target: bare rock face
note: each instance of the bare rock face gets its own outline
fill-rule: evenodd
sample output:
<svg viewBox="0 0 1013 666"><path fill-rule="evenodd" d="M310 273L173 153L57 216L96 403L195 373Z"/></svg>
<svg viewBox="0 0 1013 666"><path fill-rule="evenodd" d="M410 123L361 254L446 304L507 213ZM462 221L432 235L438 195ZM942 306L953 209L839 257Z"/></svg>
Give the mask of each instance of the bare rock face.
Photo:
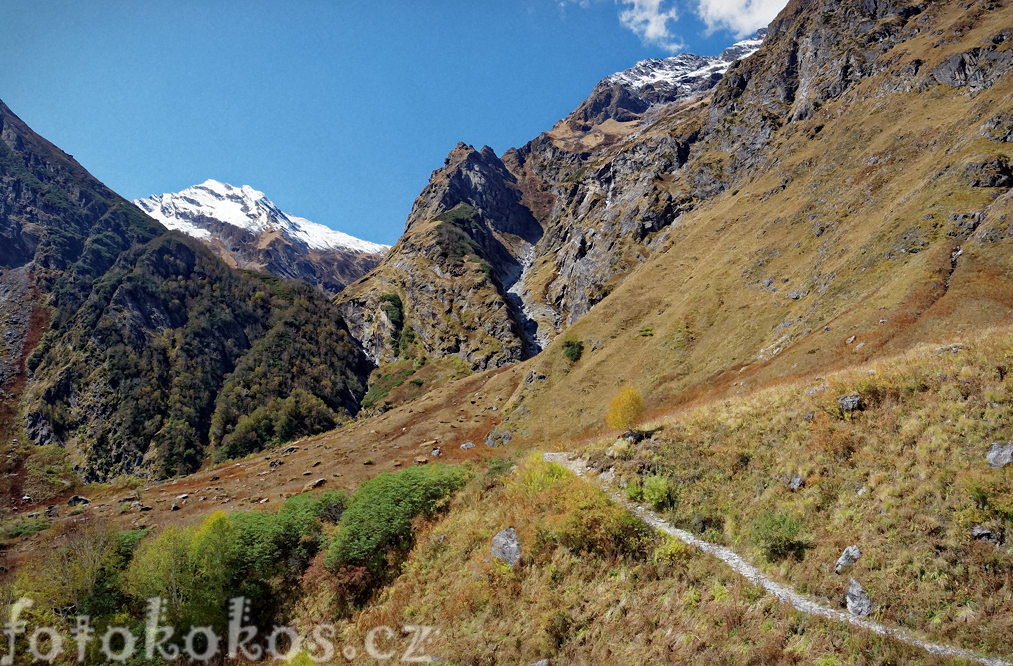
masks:
<svg viewBox="0 0 1013 666"><path fill-rule="evenodd" d="M494 558L505 562L511 566L516 566L520 563L521 553L517 534L513 527L509 527L496 534L493 538L491 544L491 553Z"/></svg>
<svg viewBox="0 0 1013 666"><path fill-rule="evenodd" d="M869 615L873 608L873 603L866 593L862 585L856 579L851 578L845 594L846 605L848 612L859 617L865 617Z"/></svg>

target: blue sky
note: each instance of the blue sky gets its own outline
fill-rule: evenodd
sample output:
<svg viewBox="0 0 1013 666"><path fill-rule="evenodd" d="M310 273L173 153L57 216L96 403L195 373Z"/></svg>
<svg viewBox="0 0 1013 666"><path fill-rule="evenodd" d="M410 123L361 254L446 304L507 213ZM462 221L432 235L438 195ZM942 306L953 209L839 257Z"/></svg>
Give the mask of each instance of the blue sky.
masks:
<svg viewBox="0 0 1013 666"><path fill-rule="evenodd" d="M417 1L104 0L4 0L0 9L0 98L34 129L72 155L101 180L127 198L178 190L210 178L263 190L282 209L372 241L391 243L398 238L415 197L457 142L491 146L500 154L537 136L577 106L599 79L645 58L667 56L682 50L710 56L771 19L782 0L523 0Z"/></svg>

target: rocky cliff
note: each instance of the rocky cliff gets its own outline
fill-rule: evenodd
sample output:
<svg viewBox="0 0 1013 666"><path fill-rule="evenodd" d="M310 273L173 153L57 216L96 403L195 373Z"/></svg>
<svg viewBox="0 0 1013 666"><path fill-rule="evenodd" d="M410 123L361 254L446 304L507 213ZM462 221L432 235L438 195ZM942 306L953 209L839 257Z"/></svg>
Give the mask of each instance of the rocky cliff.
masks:
<svg viewBox="0 0 1013 666"><path fill-rule="evenodd" d="M488 146L480 150L460 143L449 155L414 204L403 236L375 270L340 294L338 301L352 332L375 363L389 362L398 358L457 355L476 371L521 360L537 350L537 343L519 298L511 291L528 265L531 251L543 232L531 209L523 203L523 195L516 178Z"/></svg>
<svg viewBox="0 0 1013 666"><path fill-rule="evenodd" d="M763 31L711 58L685 54L668 59L647 61L603 79L569 116L531 142L498 158L488 146L479 151L463 144L455 148L416 201L403 237L380 266L338 298L352 331L375 362L388 362L412 353L407 343L417 343L416 354L438 357L456 354L476 370L512 363L536 353L604 297L630 269L649 255L658 235L678 214L685 204L660 187L662 175L683 163L703 121L694 117L680 135L639 137L639 132L661 115L695 108L728 67L760 47ZM391 297L396 294L404 305L404 325L391 316Z"/></svg>

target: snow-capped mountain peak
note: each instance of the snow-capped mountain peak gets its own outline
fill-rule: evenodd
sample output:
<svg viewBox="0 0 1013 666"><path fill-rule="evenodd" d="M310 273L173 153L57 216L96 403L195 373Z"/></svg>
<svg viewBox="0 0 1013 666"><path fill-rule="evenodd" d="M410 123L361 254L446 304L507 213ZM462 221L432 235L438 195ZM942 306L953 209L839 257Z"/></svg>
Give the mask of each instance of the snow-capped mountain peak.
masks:
<svg viewBox="0 0 1013 666"><path fill-rule="evenodd" d="M247 185L238 187L209 178L202 183L185 189L177 193L168 193L135 200L136 206L168 227L204 241L210 240L216 224L230 225L257 235L275 230L295 242L303 243L314 250L345 250L370 254L385 254L389 246L362 240L332 229L324 225L284 212L261 192Z"/></svg>
<svg viewBox="0 0 1013 666"><path fill-rule="evenodd" d="M621 85L635 95L640 96L648 92L653 92L659 88L672 89L685 93L709 89L723 74L734 61L747 57L760 48L767 29L762 29L752 37L738 42L727 48L718 56L702 56L686 53L663 59L650 59L639 62L629 69L614 74L599 82L599 86ZM670 97L673 91L666 90L666 97Z"/></svg>
<svg viewBox="0 0 1013 666"><path fill-rule="evenodd" d="M766 33L765 29L757 32L753 37L738 42L727 48L719 56L701 56L685 53L668 58L644 60L627 69L604 78L595 85L589 97L562 122L579 131L586 131L610 119L622 122L638 120L653 107L698 98L716 86L732 63L748 56L760 48Z"/></svg>

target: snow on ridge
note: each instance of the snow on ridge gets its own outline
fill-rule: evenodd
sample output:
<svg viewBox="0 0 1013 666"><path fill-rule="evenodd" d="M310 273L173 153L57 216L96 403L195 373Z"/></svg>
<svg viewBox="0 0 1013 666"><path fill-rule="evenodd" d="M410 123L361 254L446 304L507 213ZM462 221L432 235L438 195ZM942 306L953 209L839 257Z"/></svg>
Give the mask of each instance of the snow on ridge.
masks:
<svg viewBox="0 0 1013 666"><path fill-rule="evenodd" d="M663 82L675 85L689 85L698 80L717 74L723 74L734 61L749 56L761 47L766 33L765 29L757 32L755 36L739 41L727 48L718 56L702 56L686 53L663 59L650 59L638 62L633 67L606 77L599 85L609 86L617 83L638 93L646 88Z"/></svg>
<svg viewBox="0 0 1013 666"><path fill-rule="evenodd" d="M297 229L295 233L298 237L312 247L321 248L347 248L366 253L379 254L387 253L391 246L363 240L289 213L283 214L294 224Z"/></svg>
<svg viewBox="0 0 1013 666"><path fill-rule="evenodd" d="M209 178L202 183L185 189L178 193L168 193L135 200L134 204L167 227L207 241L213 234L201 224L220 222L259 234L269 230L278 230L291 239L300 241L314 249L346 249L358 252L377 254L386 253L390 246L362 240L315 222L284 212L261 192L247 185L238 187Z"/></svg>

